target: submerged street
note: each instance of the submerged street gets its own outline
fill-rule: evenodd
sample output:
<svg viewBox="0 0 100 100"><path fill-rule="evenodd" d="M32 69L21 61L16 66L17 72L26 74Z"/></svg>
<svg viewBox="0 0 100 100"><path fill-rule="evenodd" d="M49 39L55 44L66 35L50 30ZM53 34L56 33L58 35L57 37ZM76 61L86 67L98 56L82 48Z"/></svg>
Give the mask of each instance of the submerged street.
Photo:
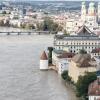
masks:
<svg viewBox="0 0 100 100"><path fill-rule="evenodd" d="M60 76L54 71L40 71L39 68L39 61L40 53L48 47L53 45L53 36L40 35L33 35L27 36L29 35L23 35L19 36L0 36L0 100L77 100L73 91L70 87L66 87Z"/></svg>

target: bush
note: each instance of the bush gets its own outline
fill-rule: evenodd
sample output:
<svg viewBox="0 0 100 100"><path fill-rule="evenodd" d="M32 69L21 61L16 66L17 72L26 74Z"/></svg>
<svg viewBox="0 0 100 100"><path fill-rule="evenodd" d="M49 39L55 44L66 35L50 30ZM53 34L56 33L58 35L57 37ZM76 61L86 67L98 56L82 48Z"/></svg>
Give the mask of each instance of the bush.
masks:
<svg viewBox="0 0 100 100"><path fill-rule="evenodd" d="M45 17L43 22L42 23L38 23L37 26L37 30L48 31L52 31L50 32L54 31L55 32L62 31L63 28L55 22L50 18L49 17Z"/></svg>
<svg viewBox="0 0 100 100"><path fill-rule="evenodd" d="M79 78L76 84L77 96L80 97L84 97L85 99L86 100L85 96L86 97L88 93L88 88L90 83L97 79L96 73L94 72L88 72L83 76L79 76Z"/></svg>
<svg viewBox="0 0 100 100"><path fill-rule="evenodd" d="M49 50L48 55L48 60L49 64L52 64L52 55L53 47L48 47L48 52Z"/></svg>
<svg viewBox="0 0 100 100"><path fill-rule="evenodd" d="M71 82L71 78L68 74L68 73L67 69L66 71L63 71L62 75L61 73L62 78L66 81Z"/></svg>
<svg viewBox="0 0 100 100"><path fill-rule="evenodd" d="M87 52L83 49L78 52L81 54L87 54Z"/></svg>

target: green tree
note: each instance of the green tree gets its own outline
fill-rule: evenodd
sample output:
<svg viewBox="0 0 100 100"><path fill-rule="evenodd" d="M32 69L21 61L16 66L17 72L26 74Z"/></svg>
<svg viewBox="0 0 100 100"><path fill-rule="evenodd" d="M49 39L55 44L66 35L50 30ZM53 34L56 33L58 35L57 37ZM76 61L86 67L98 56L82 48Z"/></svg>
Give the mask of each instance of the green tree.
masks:
<svg viewBox="0 0 100 100"><path fill-rule="evenodd" d="M2 14L7 14L6 11L3 11Z"/></svg>
<svg viewBox="0 0 100 100"><path fill-rule="evenodd" d="M61 75L62 77L65 81L71 82L71 78L68 74L68 71L66 70L64 71L63 72Z"/></svg>
<svg viewBox="0 0 100 100"><path fill-rule="evenodd" d="M83 49L78 52L81 54L87 54L87 52Z"/></svg>
<svg viewBox="0 0 100 100"><path fill-rule="evenodd" d="M37 23L36 27L37 25L37 30L41 31L42 29L43 31L43 25L44 27L43 23Z"/></svg>
<svg viewBox="0 0 100 100"><path fill-rule="evenodd" d="M2 19L0 22L0 26L4 26L4 21Z"/></svg>
<svg viewBox="0 0 100 100"><path fill-rule="evenodd" d="M32 24L26 24L25 27L27 29L35 29L35 26Z"/></svg>
<svg viewBox="0 0 100 100"><path fill-rule="evenodd" d="M26 27L26 24L20 24L22 25L19 27L24 28Z"/></svg>
<svg viewBox="0 0 100 100"><path fill-rule="evenodd" d="M48 31L52 31L50 32L55 31L58 32L56 31L61 31L62 29L62 27L60 26L52 20L50 19L52 18L46 17L45 17L43 22L39 24L37 24L37 29L39 30Z"/></svg>
<svg viewBox="0 0 100 100"><path fill-rule="evenodd" d="M10 27L10 25L9 21L6 21L6 23L4 25L8 27Z"/></svg>
<svg viewBox="0 0 100 100"><path fill-rule="evenodd" d="M49 50L48 57L49 64L52 64L52 55L53 47L48 47L48 52Z"/></svg>
<svg viewBox="0 0 100 100"><path fill-rule="evenodd" d="M76 84L77 96L82 97L84 97L86 100L86 97L88 93L88 88L90 83L97 79L96 73L94 72L86 72L84 76L79 76L78 80Z"/></svg>

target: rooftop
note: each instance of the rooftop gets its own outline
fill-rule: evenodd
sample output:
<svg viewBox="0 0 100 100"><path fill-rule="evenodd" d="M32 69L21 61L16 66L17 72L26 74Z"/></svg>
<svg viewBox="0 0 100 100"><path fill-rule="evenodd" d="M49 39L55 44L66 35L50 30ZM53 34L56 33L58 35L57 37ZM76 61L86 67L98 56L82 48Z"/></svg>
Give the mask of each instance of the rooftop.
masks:
<svg viewBox="0 0 100 100"><path fill-rule="evenodd" d="M65 52L67 53L62 53L62 54L57 57L59 58L71 58L76 54L72 53L69 53Z"/></svg>
<svg viewBox="0 0 100 100"><path fill-rule="evenodd" d="M98 77L98 79L94 81L94 82L89 85L88 94L88 95L95 96L100 96L100 79ZM99 99L98 98L98 100L99 100Z"/></svg>
<svg viewBox="0 0 100 100"><path fill-rule="evenodd" d="M40 59L43 60L47 60L48 58L45 52L46 51L43 51L41 56Z"/></svg>
<svg viewBox="0 0 100 100"><path fill-rule="evenodd" d="M100 53L100 48L95 48L97 49L93 49L91 53Z"/></svg>
<svg viewBox="0 0 100 100"><path fill-rule="evenodd" d="M73 60L76 64L77 62L78 67L95 67L93 64L94 61L89 54L77 54L72 58L72 62Z"/></svg>
<svg viewBox="0 0 100 100"><path fill-rule="evenodd" d="M77 35L55 35L55 39L59 39L68 40L100 40L100 38L94 33L89 30L86 26L82 26L78 31L76 34Z"/></svg>
<svg viewBox="0 0 100 100"><path fill-rule="evenodd" d="M88 29L84 24L81 28L79 28L78 32L75 32L79 35L86 36L90 35L88 36L92 35L96 35Z"/></svg>

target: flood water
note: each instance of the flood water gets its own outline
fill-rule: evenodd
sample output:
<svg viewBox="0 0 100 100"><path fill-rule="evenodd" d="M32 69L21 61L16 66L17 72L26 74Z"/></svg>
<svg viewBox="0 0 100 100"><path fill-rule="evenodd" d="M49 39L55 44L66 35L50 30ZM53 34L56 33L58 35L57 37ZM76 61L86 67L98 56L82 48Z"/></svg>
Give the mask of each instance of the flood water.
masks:
<svg viewBox="0 0 100 100"><path fill-rule="evenodd" d="M70 87L66 87L64 83L61 79L59 75L54 71L40 71L39 68L39 58L41 51L46 50L47 45L48 46L52 46L53 44L53 37L52 35L48 36L42 35L27 35L13 36L9 35L11 36L0 36L0 100L77 100L73 91Z"/></svg>

